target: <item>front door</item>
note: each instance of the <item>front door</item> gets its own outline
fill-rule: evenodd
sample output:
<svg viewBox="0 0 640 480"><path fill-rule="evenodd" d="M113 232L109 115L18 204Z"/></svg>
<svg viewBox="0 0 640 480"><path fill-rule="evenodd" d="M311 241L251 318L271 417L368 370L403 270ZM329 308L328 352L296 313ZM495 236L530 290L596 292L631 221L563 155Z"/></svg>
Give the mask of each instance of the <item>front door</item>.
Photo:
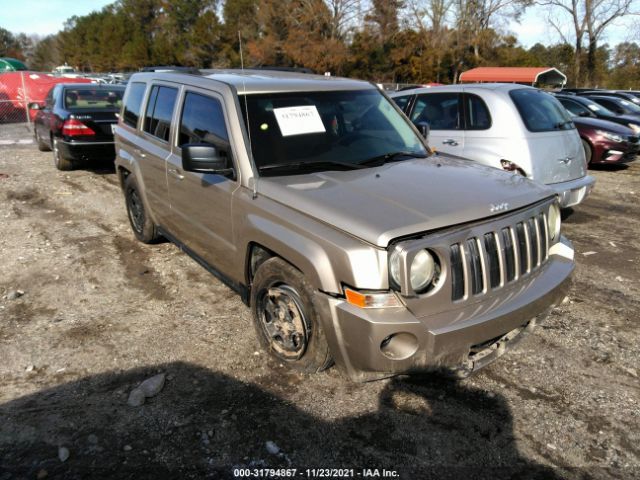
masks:
<svg viewBox="0 0 640 480"><path fill-rule="evenodd" d="M185 91L182 102L174 151L168 158L167 167L167 177L171 213L170 226L171 233L209 264L224 274L232 271L236 255L237 248L233 241L233 226L231 209L233 192L238 188L239 184L234 178L213 174L207 174L183 171L180 146L187 144L210 144L229 151L230 167L234 167L231 156L227 125L222 99L209 92L201 92L194 89Z"/></svg>
<svg viewBox="0 0 640 480"><path fill-rule="evenodd" d="M438 152L443 152L462 157L464 146L464 134L460 104L460 94L455 92L442 92L440 93L425 93L418 95L413 107L410 118L413 123L418 125L423 122L428 123L430 128L429 141L429 146Z"/></svg>

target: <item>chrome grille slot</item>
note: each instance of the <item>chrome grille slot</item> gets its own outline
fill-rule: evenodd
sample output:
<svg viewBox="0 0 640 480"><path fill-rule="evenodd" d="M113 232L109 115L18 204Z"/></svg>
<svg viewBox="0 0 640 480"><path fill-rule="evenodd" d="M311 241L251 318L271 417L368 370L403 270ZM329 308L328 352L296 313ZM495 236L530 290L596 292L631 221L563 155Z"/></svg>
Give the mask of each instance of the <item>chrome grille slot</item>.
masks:
<svg viewBox="0 0 640 480"><path fill-rule="evenodd" d="M450 246L451 273L452 291L452 300L458 300L463 298L465 289L463 260L460 246L458 243Z"/></svg>
<svg viewBox="0 0 640 480"><path fill-rule="evenodd" d="M539 244L537 224L536 220L533 217L528 220L528 226L530 242L530 270L539 265Z"/></svg>
<svg viewBox="0 0 640 480"><path fill-rule="evenodd" d="M471 285L471 292L474 296L480 293L484 290L483 274L482 265L477 239L474 237L466 241L466 251L468 252L469 260L469 266L470 268L469 273Z"/></svg>
<svg viewBox="0 0 640 480"><path fill-rule="evenodd" d="M491 288L495 288L499 286L501 281L500 262L500 256L495 234L491 232L484 235L485 250L487 254L489 274L489 284Z"/></svg>
<svg viewBox="0 0 640 480"><path fill-rule="evenodd" d="M512 239L511 228L505 228L501 230L502 238L502 243L504 248L505 258L506 282L510 282L513 281L516 275L516 259Z"/></svg>
<svg viewBox="0 0 640 480"><path fill-rule="evenodd" d="M518 262L518 270L521 276L528 271L528 243L526 233L526 226L521 222L516 225L516 233L518 248L519 255Z"/></svg>
<svg viewBox="0 0 640 480"><path fill-rule="evenodd" d="M547 259L548 255L548 234L546 218L543 212L542 214L538 215L537 219L539 228L539 235L541 247L541 262Z"/></svg>

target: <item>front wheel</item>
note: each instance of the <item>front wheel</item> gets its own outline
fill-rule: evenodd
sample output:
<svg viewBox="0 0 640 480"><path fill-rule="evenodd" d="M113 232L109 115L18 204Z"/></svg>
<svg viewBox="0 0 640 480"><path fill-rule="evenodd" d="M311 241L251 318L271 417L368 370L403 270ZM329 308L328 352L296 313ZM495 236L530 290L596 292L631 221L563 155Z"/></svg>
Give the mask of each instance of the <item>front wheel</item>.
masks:
<svg viewBox="0 0 640 480"><path fill-rule="evenodd" d="M53 150L54 163L57 169L63 171L68 171L73 169L73 165L72 161L64 157L61 152L59 147L59 143L57 139L53 138L52 142Z"/></svg>
<svg viewBox="0 0 640 480"><path fill-rule="evenodd" d="M592 154L592 149L588 142L583 139L582 138L582 143L585 155L585 157L587 165L591 164L593 152Z"/></svg>
<svg viewBox="0 0 640 480"><path fill-rule="evenodd" d="M255 327L260 344L277 360L285 362L294 369L305 372L312 373L324 370L331 365L332 360L326 338L314 302L314 289L307 281L302 273L280 258L271 258L260 266L254 278L251 294L252 311Z"/></svg>

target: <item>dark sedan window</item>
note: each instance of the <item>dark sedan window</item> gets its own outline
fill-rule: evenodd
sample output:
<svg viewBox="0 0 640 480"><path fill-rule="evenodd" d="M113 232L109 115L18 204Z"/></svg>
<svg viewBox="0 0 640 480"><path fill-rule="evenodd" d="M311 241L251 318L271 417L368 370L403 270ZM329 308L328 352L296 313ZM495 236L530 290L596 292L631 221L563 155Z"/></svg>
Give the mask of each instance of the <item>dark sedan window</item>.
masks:
<svg viewBox="0 0 640 480"><path fill-rule="evenodd" d="M588 108L576 102L570 100L560 99L561 104L570 112L578 116L592 116L592 115Z"/></svg>
<svg viewBox="0 0 640 480"><path fill-rule="evenodd" d="M153 86L150 95L146 111L143 130L160 139L165 141L169 141L171 121L177 96L178 90L174 88L159 86Z"/></svg>
<svg viewBox="0 0 640 480"><path fill-rule="evenodd" d="M549 94L536 89L523 89L510 90L509 94L516 106L527 129L532 132L543 132L548 131L576 129L567 111L554 97Z"/></svg>
<svg viewBox="0 0 640 480"><path fill-rule="evenodd" d="M142 102L146 88L146 83L134 82L128 88L123 111L123 119L124 123L136 129Z"/></svg>
<svg viewBox="0 0 640 480"><path fill-rule="evenodd" d="M120 109L122 104L123 90L119 89L110 90L104 89L70 88L65 88L64 93L64 107L68 110L88 109L95 110L103 110Z"/></svg>

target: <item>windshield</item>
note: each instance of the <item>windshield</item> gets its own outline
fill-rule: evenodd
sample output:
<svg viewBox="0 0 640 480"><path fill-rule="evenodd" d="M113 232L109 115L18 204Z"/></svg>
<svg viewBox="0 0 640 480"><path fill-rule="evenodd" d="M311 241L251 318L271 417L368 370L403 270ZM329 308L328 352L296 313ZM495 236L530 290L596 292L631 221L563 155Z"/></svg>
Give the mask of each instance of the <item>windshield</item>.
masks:
<svg viewBox="0 0 640 480"><path fill-rule="evenodd" d="M72 88L67 88L64 92L64 107L69 110L83 109L98 110L119 110L122 104L122 100L124 89L116 89L112 90L102 89Z"/></svg>
<svg viewBox="0 0 640 480"><path fill-rule="evenodd" d="M622 99L618 99L618 103L622 105L624 109L625 109L630 113L635 115L640 114L640 107L630 101Z"/></svg>
<svg viewBox="0 0 640 480"><path fill-rule="evenodd" d="M408 122L380 92L374 89L358 91L295 92L248 95L241 97L242 115L250 135L253 156L257 167L263 175L278 175L296 173L301 165L318 170L341 169L375 165L374 159L397 161L415 156L422 157L428 155L421 139L414 131Z"/></svg>
<svg viewBox="0 0 640 480"><path fill-rule="evenodd" d="M565 109L556 98L551 95L536 89L518 89L509 91L509 93L517 108L528 130L534 132L542 132L558 130L567 130L576 128L573 122Z"/></svg>

